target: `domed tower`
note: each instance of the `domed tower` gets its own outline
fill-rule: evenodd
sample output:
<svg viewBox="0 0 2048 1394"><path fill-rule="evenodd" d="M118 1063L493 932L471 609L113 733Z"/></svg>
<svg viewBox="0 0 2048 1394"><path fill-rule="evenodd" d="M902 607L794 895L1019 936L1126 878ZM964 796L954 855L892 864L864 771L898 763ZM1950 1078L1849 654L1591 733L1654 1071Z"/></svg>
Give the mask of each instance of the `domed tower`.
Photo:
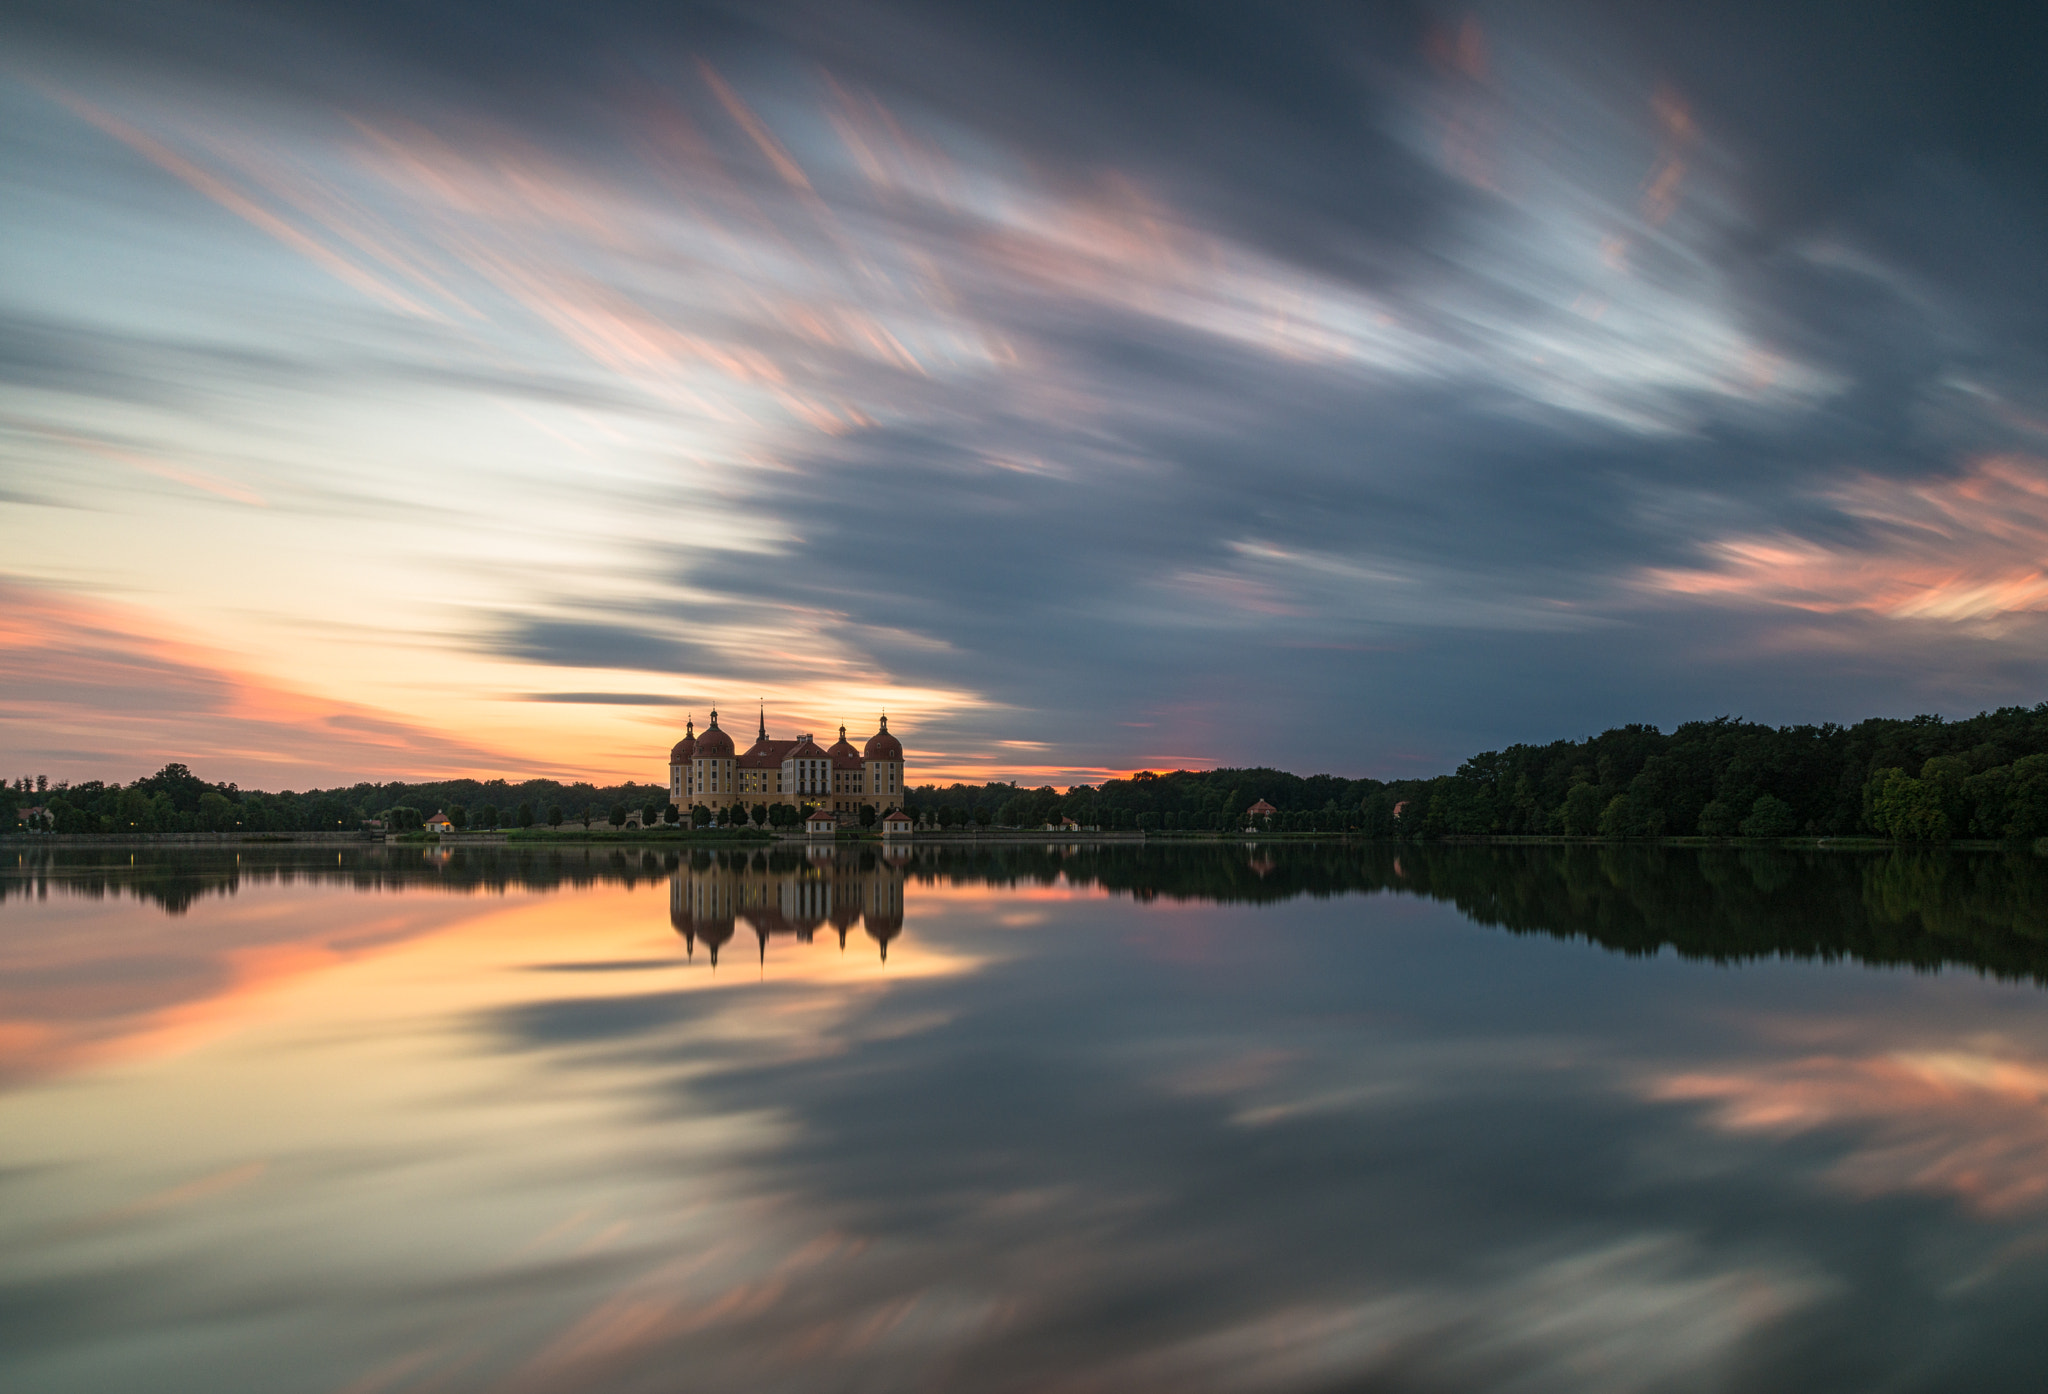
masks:
<svg viewBox="0 0 2048 1394"><path fill-rule="evenodd" d="M692 774L692 763L697 744L694 732L694 723L692 718L686 721L686 736L672 747L670 758L670 801L686 811L693 800L685 796L692 792L689 786Z"/></svg>
<svg viewBox="0 0 2048 1394"><path fill-rule="evenodd" d="M862 756L864 769L864 792L870 802L875 803L878 812L900 803L904 796L904 752L900 741L888 731L886 715L880 718L879 732L867 740Z"/></svg>
<svg viewBox="0 0 2048 1394"><path fill-rule="evenodd" d="M736 800L735 747L730 736L719 728L716 708L711 711L706 731L697 737L692 759L693 782L693 801L715 809L725 807Z"/></svg>

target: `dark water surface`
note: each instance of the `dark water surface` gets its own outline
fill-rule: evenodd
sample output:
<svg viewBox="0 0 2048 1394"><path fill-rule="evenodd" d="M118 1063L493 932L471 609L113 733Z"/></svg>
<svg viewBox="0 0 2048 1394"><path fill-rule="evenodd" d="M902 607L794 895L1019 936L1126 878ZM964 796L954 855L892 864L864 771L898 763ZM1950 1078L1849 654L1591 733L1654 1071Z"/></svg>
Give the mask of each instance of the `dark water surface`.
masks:
<svg viewBox="0 0 2048 1394"><path fill-rule="evenodd" d="M45 1391L893 1390L2037 1390L2048 1385L2048 863L2030 856L1659 850L1204 847L696 855L507 849L5 854L0 879L0 1388Z"/></svg>

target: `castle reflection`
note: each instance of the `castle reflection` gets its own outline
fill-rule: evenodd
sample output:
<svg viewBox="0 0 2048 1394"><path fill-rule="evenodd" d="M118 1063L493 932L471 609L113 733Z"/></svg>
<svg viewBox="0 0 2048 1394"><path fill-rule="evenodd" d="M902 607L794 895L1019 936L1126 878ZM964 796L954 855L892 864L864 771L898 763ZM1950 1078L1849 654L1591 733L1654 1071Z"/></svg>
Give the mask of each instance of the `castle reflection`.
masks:
<svg viewBox="0 0 2048 1394"><path fill-rule="evenodd" d="M773 849L698 852L671 873L670 925L684 940L691 958L701 942L715 968L721 951L743 924L757 937L759 961L765 966L770 940L783 935L810 945L821 927L836 935L842 951L854 929L861 928L886 960L890 942L902 933L905 871L913 853L906 847L860 848L815 847L798 850Z"/></svg>

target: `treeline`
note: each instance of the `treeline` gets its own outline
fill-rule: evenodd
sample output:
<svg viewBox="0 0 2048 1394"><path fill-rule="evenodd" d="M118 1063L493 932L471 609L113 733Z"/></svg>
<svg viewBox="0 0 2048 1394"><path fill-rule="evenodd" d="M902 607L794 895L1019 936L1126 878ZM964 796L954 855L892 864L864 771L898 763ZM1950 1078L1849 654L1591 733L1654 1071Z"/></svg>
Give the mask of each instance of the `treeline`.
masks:
<svg viewBox="0 0 2048 1394"><path fill-rule="evenodd" d="M1083 828L1221 832L1248 826L1248 809L1262 801L1276 812L1257 821L1265 830L1347 833L1412 841L1452 837L1561 835L1619 840L1669 836L1752 837L1875 835L1912 843L1964 838L2027 841L2048 836L2048 703L1948 721L1935 716L1776 728L1730 718L1688 723L1667 734L1649 725L1622 726L1585 740L1514 746L1473 756L1449 776L1399 781L1299 775L1266 768L1151 773L1058 791L1009 783L926 785L907 791L907 811L940 824L1033 828L1069 820ZM15 808L42 807L42 824L56 832L277 831L346 830L380 819L402 830L439 811L470 827L622 822L630 811L652 821L730 819L735 810L672 810L664 785L565 785L552 780L362 784L343 789L269 794L206 783L180 763L131 784L14 782ZM756 823L791 821L793 806L742 809Z"/></svg>
<svg viewBox="0 0 2048 1394"><path fill-rule="evenodd" d="M632 810L659 820L669 804L666 786L630 782L608 787L541 779L517 782L464 779L421 783L362 783L332 790L261 792L203 780L182 763L169 763L156 773L124 785L118 782L51 783L44 777L14 779L1 826L75 834L351 831L379 822L394 831L411 831L435 813L445 813L465 828L491 828L540 824L607 825Z"/></svg>
<svg viewBox="0 0 2048 1394"><path fill-rule="evenodd" d="M1278 811L1264 824L1278 831L1340 831L1408 840L1469 836L1555 835L1625 839L1671 836L1754 837L1873 835L1917 842L1972 838L2025 841L2048 836L2048 703L1948 721L1936 716L1777 728L1729 718L1687 723L1667 734L1648 724L1620 727L1585 740L1515 746L1474 756L1450 776L1396 781L1296 775L1264 768L1148 773L1060 792L1011 784L923 786L909 800L950 826L969 822L1028 827L1069 818L1083 827L1222 830L1247 826L1247 809L1262 800Z"/></svg>

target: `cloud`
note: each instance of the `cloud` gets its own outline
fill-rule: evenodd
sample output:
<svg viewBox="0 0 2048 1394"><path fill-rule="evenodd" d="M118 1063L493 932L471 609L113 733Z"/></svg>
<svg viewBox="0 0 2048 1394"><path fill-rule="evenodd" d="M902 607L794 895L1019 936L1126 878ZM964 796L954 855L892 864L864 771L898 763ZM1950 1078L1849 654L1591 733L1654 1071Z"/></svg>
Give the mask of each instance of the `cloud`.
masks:
<svg viewBox="0 0 2048 1394"><path fill-rule="evenodd" d="M383 775L525 770L526 762L349 702L299 691L254 671L220 651L178 636L163 618L138 608L0 577L0 736L12 756L58 778L130 781L174 759L199 767L211 778L270 788L344 784Z"/></svg>
<svg viewBox="0 0 2048 1394"><path fill-rule="evenodd" d="M600 14L446 7L431 27L311 7L256 33L203 5L96 25L92 5L11 20L58 100L24 95L25 247L48 270L0 310L27 330L3 363L38 430L98 441L292 513L325 512L410 595L457 596L434 661L407 651L415 691L461 692L487 657L504 692L635 690L612 672L787 692L825 714L886 692L954 694L903 714L950 769L1008 739L1048 743L1077 768L1223 759L1391 772L1399 752L1453 762L1473 746L1721 709L1808 720L2035 695L2013 587L2025 545L1953 518L1946 553L1881 510L1980 466L2048 449L2048 335L2024 286L2048 245L2023 85L1983 24L1891 17L1856 34L1847 64L1829 26L1741 7L1708 21L1660 5L1442 23L1428 12L1307 6L1272 14L863 4ZM146 197L158 259L116 294L61 276L79 227L126 228ZM1861 626L1914 607L1975 623L1968 645ZM78 503L87 477L56 450L27 494ZM627 703L554 702L591 724ZM1842 112L1863 113L1888 139L1843 135ZM1782 620L1796 607L1826 642L1794 641ZM208 265L214 246L235 246L253 275ZM217 599L206 612L230 636L249 621Z"/></svg>
<svg viewBox="0 0 2048 1394"><path fill-rule="evenodd" d="M2048 465L2033 457L1999 456L1977 461L1956 477L1918 481L1865 477L1833 487L1823 499L1839 513L1841 525L1822 538L1784 533L1729 537L1707 543L1708 567L1654 570L1643 577L1646 588L1673 594L1831 614L1857 610L1890 619L1982 624L2048 610Z"/></svg>

